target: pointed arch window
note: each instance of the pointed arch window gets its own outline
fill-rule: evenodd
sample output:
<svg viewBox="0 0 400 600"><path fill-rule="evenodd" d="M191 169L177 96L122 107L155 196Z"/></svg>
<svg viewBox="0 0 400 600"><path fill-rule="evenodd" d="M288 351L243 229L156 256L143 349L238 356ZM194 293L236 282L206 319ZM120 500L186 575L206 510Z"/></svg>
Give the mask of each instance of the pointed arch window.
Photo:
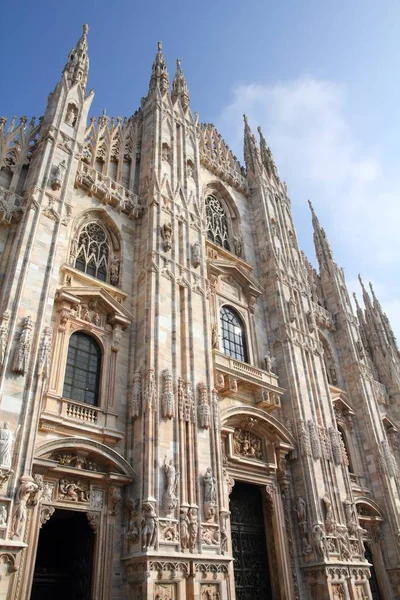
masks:
<svg viewBox="0 0 400 600"><path fill-rule="evenodd" d="M229 238L228 218L227 217L226 211L221 201L214 195L209 195L206 199L205 204L206 210L207 236L211 241L229 251L231 250Z"/></svg>
<svg viewBox="0 0 400 600"><path fill-rule="evenodd" d="M248 362L248 357L246 341L245 328L242 320L236 311L232 308L228 306L223 306L220 313L221 317L222 344L224 354L243 362Z"/></svg>
<svg viewBox="0 0 400 600"><path fill-rule="evenodd" d="M82 229L79 236L78 243L77 255L75 263L75 268L102 281L108 281L110 246L108 237L102 226L94 222L92 222L85 225Z"/></svg>
<svg viewBox="0 0 400 600"><path fill-rule="evenodd" d="M68 351L64 383L63 396L67 398L92 405L98 405L101 358L101 351L99 346L92 336L80 331L73 334L70 339Z"/></svg>

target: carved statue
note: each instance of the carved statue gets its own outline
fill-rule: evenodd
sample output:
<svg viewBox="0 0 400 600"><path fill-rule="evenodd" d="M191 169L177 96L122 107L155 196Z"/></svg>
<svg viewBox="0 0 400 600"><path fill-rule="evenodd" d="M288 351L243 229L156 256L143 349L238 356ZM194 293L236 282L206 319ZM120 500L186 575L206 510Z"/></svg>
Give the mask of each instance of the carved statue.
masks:
<svg viewBox="0 0 400 600"><path fill-rule="evenodd" d="M179 524L179 528L181 547L183 550L189 548L189 526L188 509L182 507L180 511Z"/></svg>
<svg viewBox="0 0 400 600"><path fill-rule="evenodd" d="M3 315L1 320L0 329L0 369L4 362L5 352L8 339L8 330L9 314L7 310Z"/></svg>
<svg viewBox="0 0 400 600"><path fill-rule="evenodd" d="M13 371L20 374L24 375L26 373L29 359L31 346L31 342L32 320L30 316L28 316L23 319L22 330L18 341L16 347L13 365Z"/></svg>
<svg viewBox="0 0 400 600"><path fill-rule="evenodd" d="M200 265L201 259L201 250L200 245L197 241L192 245L191 252L191 259L193 267L196 268Z"/></svg>
<svg viewBox="0 0 400 600"><path fill-rule="evenodd" d="M199 419L199 425L204 429L209 429L211 422L210 408L208 400L207 388L204 383L200 382L198 385L199 403L198 409Z"/></svg>
<svg viewBox="0 0 400 600"><path fill-rule="evenodd" d="M51 185L52 189L56 191L61 189L64 180L65 174L67 168L65 159L56 167L56 168L54 172L54 176L51 182Z"/></svg>
<svg viewBox="0 0 400 600"><path fill-rule="evenodd" d="M127 535L128 543L130 544L134 544L138 541L140 532L137 523L138 503L131 498L128 503L128 507L129 519Z"/></svg>
<svg viewBox="0 0 400 600"><path fill-rule="evenodd" d="M65 123L71 126L72 127L74 126L77 115L77 109L73 104L69 104L67 108L66 116L65 119Z"/></svg>
<svg viewBox="0 0 400 600"><path fill-rule="evenodd" d="M142 535L142 542L143 550L154 546L155 544L157 533L157 516L155 508L151 502L144 502L142 506L143 515L141 523Z"/></svg>
<svg viewBox="0 0 400 600"><path fill-rule="evenodd" d="M61 498L65 500L69 500L73 502L87 502L89 501L87 488L84 486L80 480L72 481L65 479L61 479L59 483L59 490Z"/></svg>
<svg viewBox="0 0 400 600"><path fill-rule="evenodd" d="M38 368L37 372L39 376L43 376L44 380L48 378L50 373L50 363L52 343L52 331L51 327L45 327L43 334L42 342L38 362Z"/></svg>
<svg viewBox="0 0 400 600"><path fill-rule="evenodd" d="M111 486L109 489L109 499L110 515L115 515L117 506L122 500L122 496L120 487L115 486Z"/></svg>
<svg viewBox="0 0 400 600"><path fill-rule="evenodd" d="M4 527L7 525L7 521L8 515L6 507L3 505L1 505L0 508L0 527Z"/></svg>
<svg viewBox="0 0 400 600"><path fill-rule="evenodd" d="M38 486L33 480L21 480L21 482L17 494L14 508L13 521L12 520L11 534L12 538L18 538L22 536L24 523L26 519L27 504L32 494L35 494L38 490Z"/></svg>
<svg viewBox="0 0 400 600"><path fill-rule="evenodd" d="M337 537L339 549L339 552L341 560L351 560L352 557L350 548L349 541L340 531L337 531Z"/></svg>
<svg viewBox="0 0 400 600"><path fill-rule="evenodd" d="M165 252L169 251L171 249L172 245L172 227L171 223L164 223L161 227L161 233L163 240L163 248Z"/></svg>
<svg viewBox="0 0 400 600"><path fill-rule="evenodd" d="M114 256L113 260L111 261L110 270L110 283L115 286L117 286L119 282L119 278L120 262L118 258Z"/></svg>
<svg viewBox="0 0 400 600"><path fill-rule="evenodd" d="M154 409L156 406L157 393L155 376L154 373L154 368L150 368L147 375L144 393L144 408L145 412Z"/></svg>
<svg viewBox="0 0 400 600"><path fill-rule="evenodd" d="M191 507L188 512L188 518L189 522L188 526L189 540L189 547L191 550L195 549L197 540L198 528L198 519L197 508Z"/></svg>
<svg viewBox="0 0 400 600"><path fill-rule="evenodd" d="M346 499L343 503L344 505L344 509L346 521L346 523L348 530L349 534L352 536L356 535L358 526L354 516L353 504L350 500Z"/></svg>
<svg viewBox="0 0 400 600"><path fill-rule="evenodd" d="M166 478L166 489L163 495L163 509L167 515L171 513L177 505L178 501L176 494L177 487L179 479L179 473L177 473L174 465L171 459L167 465L167 460L165 456L164 466L164 470Z"/></svg>
<svg viewBox="0 0 400 600"><path fill-rule="evenodd" d="M10 470L12 461L12 445L15 439L19 429L19 426L14 434L10 429L8 422L4 422L3 427L0 427L0 467L4 467Z"/></svg>
<svg viewBox="0 0 400 600"><path fill-rule="evenodd" d="M272 357L270 352L268 351L264 358L265 366L267 372L271 372L273 361Z"/></svg>
<svg viewBox="0 0 400 600"><path fill-rule="evenodd" d="M297 500L297 504L295 510L297 515L298 523L300 529L305 535L307 532L307 520L306 503L304 499L300 496L298 496Z"/></svg>
<svg viewBox="0 0 400 600"><path fill-rule="evenodd" d="M325 495L322 499L323 502L325 507L325 529L327 533L332 533L334 530L334 523L332 509L332 504L330 499L326 493Z"/></svg>
<svg viewBox="0 0 400 600"><path fill-rule="evenodd" d="M326 539L324 532L322 528L318 523L313 526L313 540L316 554L318 558L322 560L327 557Z"/></svg>
<svg viewBox="0 0 400 600"><path fill-rule="evenodd" d="M212 473L211 467L207 468L207 469L203 479L204 481L204 498L205 502L211 502L216 503L216 480Z"/></svg>
<svg viewBox="0 0 400 600"><path fill-rule="evenodd" d="M165 369L162 373L163 381L163 391L161 399L163 416L165 418L171 419L173 417L174 413L175 400L173 390L172 378L172 374L169 369Z"/></svg>
<svg viewBox="0 0 400 600"><path fill-rule="evenodd" d="M218 349L219 347L219 341L218 326L215 322L212 327L212 348L214 349Z"/></svg>
<svg viewBox="0 0 400 600"><path fill-rule="evenodd" d="M141 374L140 369L134 373L133 380L132 392L130 404L130 417L134 420L140 416L141 399L141 389L142 385L141 378Z"/></svg>

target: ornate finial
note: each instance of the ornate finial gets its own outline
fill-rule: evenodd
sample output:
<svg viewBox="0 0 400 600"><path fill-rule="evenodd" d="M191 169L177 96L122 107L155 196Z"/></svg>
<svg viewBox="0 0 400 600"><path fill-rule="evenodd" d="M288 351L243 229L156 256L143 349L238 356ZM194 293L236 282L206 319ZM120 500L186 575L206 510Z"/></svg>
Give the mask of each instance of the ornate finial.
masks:
<svg viewBox="0 0 400 600"><path fill-rule="evenodd" d="M83 32L76 46L72 49L69 55L67 64L64 68L63 73L66 77L70 88L74 85L78 84L85 89L87 81L89 66L87 35L89 28L86 23L83 27Z"/></svg>
<svg viewBox="0 0 400 600"><path fill-rule="evenodd" d="M181 60L177 59L176 63L177 67L172 86L171 98L174 103L179 97L182 108L185 112L189 106L190 98L186 81L181 66Z"/></svg>
<svg viewBox="0 0 400 600"><path fill-rule="evenodd" d="M157 46L158 44L158 51L161 52L162 52L162 41L158 41Z"/></svg>
<svg viewBox="0 0 400 600"><path fill-rule="evenodd" d="M162 96L168 90L169 84L167 68L165 62L162 51L163 46L161 40L157 44L158 49L157 54L153 63L152 68L152 72L150 81L149 90L151 91L155 90L158 84Z"/></svg>
<svg viewBox="0 0 400 600"><path fill-rule="evenodd" d="M84 24L83 27L83 35L85 35L86 36L89 30L89 28L88 24Z"/></svg>
<svg viewBox="0 0 400 600"><path fill-rule="evenodd" d="M243 118L246 126L247 125L248 127L248 119L246 114L243 114Z"/></svg>
<svg viewBox="0 0 400 600"><path fill-rule="evenodd" d="M312 213L314 213L314 209L312 203L310 199L308 199L308 201L309 207Z"/></svg>

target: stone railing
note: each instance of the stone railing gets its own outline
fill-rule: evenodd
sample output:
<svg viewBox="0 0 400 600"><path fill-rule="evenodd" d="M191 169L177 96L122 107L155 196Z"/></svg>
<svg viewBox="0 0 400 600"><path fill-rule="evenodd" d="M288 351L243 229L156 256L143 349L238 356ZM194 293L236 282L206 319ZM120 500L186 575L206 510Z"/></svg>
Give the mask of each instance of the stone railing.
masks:
<svg viewBox="0 0 400 600"><path fill-rule="evenodd" d="M76 420L87 423L96 425L99 419L99 411L89 406L85 406L78 404L68 402L66 406L66 416L71 419Z"/></svg>
<svg viewBox="0 0 400 600"><path fill-rule="evenodd" d="M141 215L143 207L141 205L139 196L130 191L110 178L102 174L82 161L80 161L76 177L76 185L86 190L91 195L96 197L103 203L111 205L119 211L128 214L129 218L136 219Z"/></svg>
<svg viewBox="0 0 400 600"><path fill-rule="evenodd" d="M280 396L284 393L283 389L279 387L277 375L240 361L226 355L218 350L214 350L213 352L216 381L215 385L218 390L223 394L235 395L241 387L249 389L255 394L257 404L265 408L274 408L280 405Z"/></svg>
<svg viewBox="0 0 400 600"><path fill-rule="evenodd" d="M14 192L11 192L0 186L0 224L3 226L7 226L13 223L18 223L21 218L23 213L23 209L25 202L24 198L18 195Z"/></svg>

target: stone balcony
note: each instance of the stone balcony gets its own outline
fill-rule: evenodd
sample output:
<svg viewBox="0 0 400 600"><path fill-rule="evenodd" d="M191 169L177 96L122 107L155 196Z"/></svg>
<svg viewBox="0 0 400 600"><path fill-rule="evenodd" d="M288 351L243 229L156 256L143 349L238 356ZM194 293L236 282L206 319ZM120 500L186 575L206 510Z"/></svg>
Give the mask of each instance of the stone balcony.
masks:
<svg viewBox="0 0 400 600"><path fill-rule="evenodd" d="M215 375L215 388L223 395L238 396L242 396L249 392L255 395L256 404L260 407L270 411L280 406L280 396L286 391L278 386L278 377L274 373L263 370L244 362L239 361L217 350L213 350L213 354Z"/></svg>
<svg viewBox="0 0 400 600"><path fill-rule="evenodd" d="M99 199L102 203L110 205L120 212L126 213L130 218L135 219L141 215L143 207L142 207L139 196L128 190L123 186L81 161L80 161L77 172L75 185L84 189L91 195Z"/></svg>
<svg viewBox="0 0 400 600"><path fill-rule="evenodd" d="M14 192L12 192L0 186L0 225L6 227L14 223L19 222L22 216L25 199Z"/></svg>
<svg viewBox="0 0 400 600"><path fill-rule="evenodd" d="M40 420L40 429L44 431L53 431L65 435L68 431L68 435L83 435L103 442L112 445L116 444L123 436L116 428L116 416L113 412L107 411L99 407L75 401L70 399L57 397L48 394L45 398Z"/></svg>

